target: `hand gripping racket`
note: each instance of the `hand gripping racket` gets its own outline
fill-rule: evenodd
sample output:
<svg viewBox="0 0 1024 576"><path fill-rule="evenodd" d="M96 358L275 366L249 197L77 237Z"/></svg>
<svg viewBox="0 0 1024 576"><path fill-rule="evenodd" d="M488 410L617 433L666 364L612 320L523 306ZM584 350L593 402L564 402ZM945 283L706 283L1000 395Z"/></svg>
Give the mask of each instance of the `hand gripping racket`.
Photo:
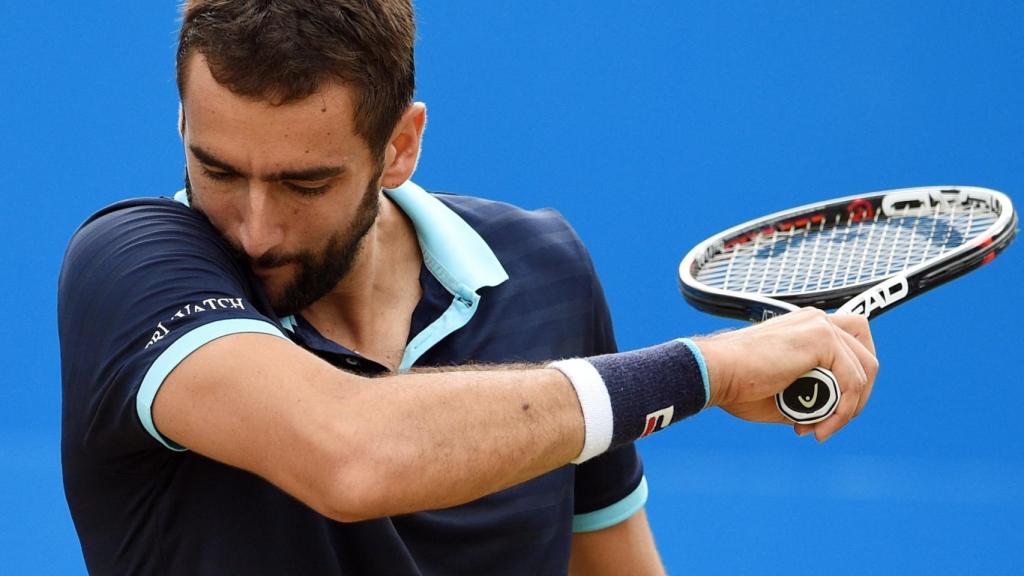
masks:
<svg viewBox="0 0 1024 576"><path fill-rule="evenodd" d="M757 322L807 306L872 318L932 288L986 264L1010 244L1017 231L1017 217L1006 194L979 187L919 187L878 192L811 204L746 222L711 237L694 247L680 263L679 276L682 293L690 304L705 312ZM792 421L807 424L819 422L833 413L841 396L834 374L821 366L806 373L775 398L781 412Z"/></svg>

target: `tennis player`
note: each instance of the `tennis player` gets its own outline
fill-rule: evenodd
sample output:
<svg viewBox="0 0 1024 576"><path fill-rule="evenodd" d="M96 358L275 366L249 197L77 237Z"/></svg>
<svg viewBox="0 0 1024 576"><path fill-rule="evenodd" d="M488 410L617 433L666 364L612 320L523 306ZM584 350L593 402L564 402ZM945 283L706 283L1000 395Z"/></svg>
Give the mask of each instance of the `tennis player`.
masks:
<svg viewBox="0 0 1024 576"><path fill-rule="evenodd" d="M843 403L832 418L797 431L827 438L862 410L878 367L866 321L805 310L744 330L617 354L606 301L586 251L567 223L553 210L530 211L478 198L426 192L410 180L417 163L427 112L413 99L413 13L408 1L191 0L184 5L177 60L187 185L176 197L127 200L102 209L81 226L69 244L58 288L63 385L63 466L67 497L89 570L98 574L594 574L655 574L663 572L643 510L648 489L633 441L714 405L755 422L781 422L772 396L812 366L831 367L844 387Z"/></svg>

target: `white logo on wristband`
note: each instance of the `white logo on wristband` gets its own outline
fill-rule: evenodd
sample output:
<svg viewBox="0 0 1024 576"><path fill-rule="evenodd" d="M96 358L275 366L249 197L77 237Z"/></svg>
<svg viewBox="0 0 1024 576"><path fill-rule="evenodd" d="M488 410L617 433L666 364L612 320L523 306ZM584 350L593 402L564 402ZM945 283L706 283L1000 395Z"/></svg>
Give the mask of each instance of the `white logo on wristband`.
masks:
<svg viewBox="0 0 1024 576"><path fill-rule="evenodd" d="M670 405L668 407L651 413L646 416L646 422L644 430L640 437L641 438L648 436L658 429L663 429L667 427L671 424L674 411L674 406Z"/></svg>

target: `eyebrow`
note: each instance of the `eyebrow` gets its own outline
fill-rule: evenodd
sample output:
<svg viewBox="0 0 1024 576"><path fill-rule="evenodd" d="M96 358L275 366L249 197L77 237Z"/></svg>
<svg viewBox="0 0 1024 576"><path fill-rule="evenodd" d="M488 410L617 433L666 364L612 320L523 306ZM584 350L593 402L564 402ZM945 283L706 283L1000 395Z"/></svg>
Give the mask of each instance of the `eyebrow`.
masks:
<svg viewBox="0 0 1024 576"><path fill-rule="evenodd" d="M279 181L283 180L304 181L316 181L338 176L345 172L345 166L328 166L324 165L295 170L283 170L266 175L262 179L266 181ZM236 174L241 174L242 172L224 161L219 159L213 154L197 145L189 145L189 149L196 158L205 165Z"/></svg>

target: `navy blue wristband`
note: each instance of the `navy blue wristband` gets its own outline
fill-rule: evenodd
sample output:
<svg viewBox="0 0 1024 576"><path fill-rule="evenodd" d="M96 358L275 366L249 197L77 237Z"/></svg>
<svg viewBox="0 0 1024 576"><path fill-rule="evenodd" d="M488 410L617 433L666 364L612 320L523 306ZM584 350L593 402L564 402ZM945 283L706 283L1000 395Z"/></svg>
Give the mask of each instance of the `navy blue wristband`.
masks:
<svg viewBox="0 0 1024 576"><path fill-rule="evenodd" d="M679 339L671 342L630 352L556 362L550 365L566 374L575 388L583 410L586 431L583 451L574 462L579 463L608 450L646 436L703 409L707 404L710 393L706 367L698 347L689 339Z"/></svg>

